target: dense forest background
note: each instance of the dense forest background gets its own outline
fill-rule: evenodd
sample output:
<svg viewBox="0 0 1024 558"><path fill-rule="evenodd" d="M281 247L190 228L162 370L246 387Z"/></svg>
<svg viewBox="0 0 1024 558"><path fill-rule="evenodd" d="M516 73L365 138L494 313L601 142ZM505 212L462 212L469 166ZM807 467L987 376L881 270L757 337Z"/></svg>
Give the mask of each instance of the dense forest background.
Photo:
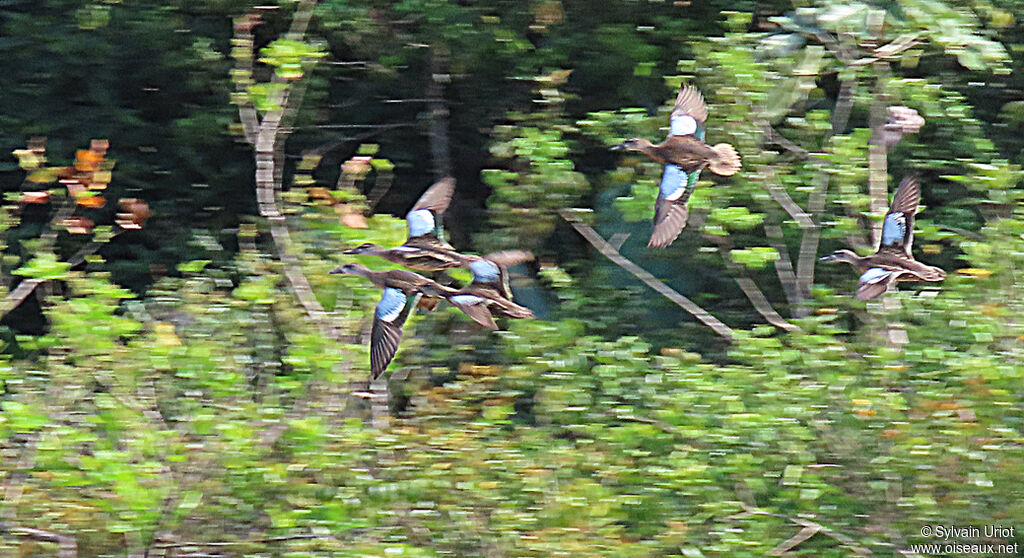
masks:
<svg viewBox="0 0 1024 558"><path fill-rule="evenodd" d="M2 0L1 4L0 183L0 284L0 547L5 555L110 556L925 556L931 525L1024 527L1024 257L1024 136L1024 2L1017 0L578 1L314 0ZM529 248L538 259L513 269L516 300L534 310L537 320L501 321L501 332L483 331L446 304L412 318L385 381L369 383L366 341L379 290L363 280L327 273L347 261L389 270L391 263L341 253L365 241L393 247L405 240L404 214L432 182L450 174L458 183L445 223L452 243L466 253ZM731 142L743 157L743 171L729 179L702 174L682 236L665 251L646 248L661 165L608 149L628 137L662 138L681 82L700 88L709 104L708 142ZM942 283L907 284L870 303L855 301L856 272L816 261L839 247L871 253L892 191L909 174L920 177L924 198L915 226L914 256L948 271ZM921 127L893 128L890 107L909 107L924 121ZM1020 537L1001 531L954 542L1013 545Z"/></svg>

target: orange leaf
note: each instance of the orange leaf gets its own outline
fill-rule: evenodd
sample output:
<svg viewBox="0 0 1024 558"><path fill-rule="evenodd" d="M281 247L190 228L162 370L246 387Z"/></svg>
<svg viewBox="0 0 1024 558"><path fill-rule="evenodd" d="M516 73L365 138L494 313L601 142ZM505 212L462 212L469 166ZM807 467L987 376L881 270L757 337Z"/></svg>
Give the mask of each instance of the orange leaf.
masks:
<svg viewBox="0 0 1024 558"><path fill-rule="evenodd" d="M338 200L334 197L328 189L321 187L308 188L308 194L311 199L326 201L331 205L335 204Z"/></svg>
<svg viewBox="0 0 1024 558"><path fill-rule="evenodd" d="M82 197L77 198L77 204L87 208L95 209L102 208L105 204L105 198L101 196L86 196Z"/></svg>
<svg viewBox="0 0 1024 558"><path fill-rule="evenodd" d="M76 150L76 156L75 169L85 172L90 172L98 169L98 163L104 160L103 155L90 150Z"/></svg>

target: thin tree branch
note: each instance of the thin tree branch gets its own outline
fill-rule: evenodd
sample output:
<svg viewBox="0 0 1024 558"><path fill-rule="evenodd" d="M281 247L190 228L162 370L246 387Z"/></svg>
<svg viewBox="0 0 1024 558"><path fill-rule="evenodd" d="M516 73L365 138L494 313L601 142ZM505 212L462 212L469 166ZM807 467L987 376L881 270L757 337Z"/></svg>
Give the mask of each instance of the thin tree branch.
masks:
<svg viewBox="0 0 1024 558"><path fill-rule="evenodd" d="M727 268L745 295L757 311L768 323L786 331L803 331L800 327L787 321L775 311L771 303L756 284L747 274L741 265L733 261L730 256L731 242L725 237L710 235L704 235L716 245Z"/></svg>
<svg viewBox="0 0 1024 558"><path fill-rule="evenodd" d="M286 36L289 40L298 41L302 41L311 19L316 4L318 0L301 0L295 11L293 18L292 23Z"/></svg>
<svg viewBox="0 0 1024 558"><path fill-rule="evenodd" d="M630 273L657 292L689 313L702 323L708 326L718 335L730 340L735 336L733 330L699 306L666 285L651 274L623 256L603 239L594 229L580 220L578 216L567 210L563 210L559 214L593 246L603 255L617 265Z"/></svg>
<svg viewBox="0 0 1024 558"><path fill-rule="evenodd" d="M0 532L6 532L11 534L45 542L57 543L59 549L57 554L58 558L73 558L77 556L77 543L75 537L51 531L33 528L15 526L11 525L6 522L0 522Z"/></svg>
<svg viewBox="0 0 1024 558"><path fill-rule="evenodd" d="M749 516L766 516L786 520L802 528L801 533L809 535L796 541L787 548L783 548L785 544L795 540L796 536L779 545L768 554L779 555L815 534L820 533L835 540L855 554L861 556L873 556L872 552L867 548L858 544L850 537L842 533L833 530L819 523L799 517L793 517L769 512L743 504L743 512L730 516L730 519L739 519ZM778 549L784 549L777 553Z"/></svg>
<svg viewBox="0 0 1024 558"><path fill-rule="evenodd" d="M875 87L875 91L869 111L869 124L871 131L869 143L869 188L871 221L870 226L870 237L872 246L878 246L880 241L882 224L881 218L887 210L888 204L888 180L886 146L883 127L886 121L885 85L888 78L888 63L880 62L875 65L878 70Z"/></svg>
<svg viewBox="0 0 1024 558"><path fill-rule="evenodd" d="M8 293L0 304L0 318L2 318L15 309L27 299L39 285L47 280L34 278L28 278L21 281L16 288ZM83 263L88 256L96 252L104 243L93 241L84 246L70 258L67 261L71 269ZM118 229L111 237L111 239L115 237L123 231Z"/></svg>
<svg viewBox="0 0 1024 558"><path fill-rule="evenodd" d="M414 123L396 123L385 125L377 125L371 130L362 134L347 137L321 145L313 149L305 151L303 155L315 155L322 156L336 149L338 149L350 143L359 142L373 137L385 131L398 128L414 126ZM296 158L301 157L301 155L291 155Z"/></svg>
<svg viewBox="0 0 1024 558"><path fill-rule="evenodd" d="M193 542L158 543L151 546L154 549L169 549L191 547L226 547L246 545L267 544L297 540L323 539L336 542L341 545L339 540L333 535L321 534L299 534L293 535L236 541Z"/></svg>
<svg viewBox="0 0 1024 558"><path fill-rule="evenodd" d="M430 49L430 73L427 90L428 104L430 119L430 145L433 162L435 180L439 180L452 175L452 168L448 130L448 120L449 112L444 99L444 84L450 80L450 76L447 70L447 56L445 47L436 45Z"/></svg>
<svg viewBox="0 0 1024 558"><path fill-rule="evenodd" d="M830 178L826 169L822 164L816 189L810 194L807 211L815 222L815 226L804 230L799 250L797 264L797 287L801 297L806 301L810 299L810 286L813 282L821 229L820 218L824 210ZM823 144L826 148L832 137L846 127L852 107L852 94L853 82L848 79L842 79L836 105L833 112L831 129L825 136ZM797 315L802 317L809 313L809 308L804 304L797 308Z"/></svg>
<svg viewBox="0 0 1024 558"><path fill-rule="evenodd" d="M808 213L796 203L782 185L774 171L769 165L760 165L757 171L768 178L764 183L769 194L789 215L793 219L797 222L801 229L809 229L815 227L815 224Z"/></svg>
<svg viewBox="0 0 1024 558"><path fill-rule="evenodd" d="M18 307L45 280L36 278L28 278L21 281L16 288L8 293L0 307L0 318L1 318Z"/></svg>
<svg viewBox="0 0 1024 558"><path fill-rule="evenodd" d="M310 318L327 338L340 339L339 334L328 314L319 303L297 257L288 249L292 244L285 217L277 206L276 194L280 188L282 139L288 134L282 131L281 124L286 112L293 110L289 105L291 88L285 86L272 94L267 104L276 108L267 112L256 126L253 144L255 152L257 201L261 216L268 220L273 241L286 276L296 297ZM287 38L300 41L310 21L317 0L302 0L297 7ZM253 55L251 25L236 25L235 45L249 54L248 63L239 56L239 64L250 64ZM243 120L251 116L247 111L251 103L239 104L240 116ZM284 81L275 74L273 82L280 83Z"/></svg>
<svg viewBox="0 0 1024 558"><path fill-rule="evenodd" d="M757 120L764 134L766 144L774 144L796 155L801 159L806 159L811 156L810 152L790 140L779 133L774 128L766 119L759 117ZM755 110L754 114L759 114Z"/></svg>
<svg viewBox="0 0 1024 558"><path fill-rule="evenodd" d="M255 145L256 137L256 131L259 125L258 114L248 95L247 86L252 83L254 50L253 28L259 23L260 17L258 13L249 13L236 20L234 27L234 36L232 43L236 65L237 76L247 76L244 80L240 77L235 78L236 91L235 102L237 103L245 141L251 145Z"/></svg>
<svg viewBox="0 0 1024 558"><path fill-rule="evenodd" d="M765 223L764 227L770 244L778 253L780 258L774 262L776 272L792 311L802 300L798 291L796 277L781 226L773 223Z"/></svg>

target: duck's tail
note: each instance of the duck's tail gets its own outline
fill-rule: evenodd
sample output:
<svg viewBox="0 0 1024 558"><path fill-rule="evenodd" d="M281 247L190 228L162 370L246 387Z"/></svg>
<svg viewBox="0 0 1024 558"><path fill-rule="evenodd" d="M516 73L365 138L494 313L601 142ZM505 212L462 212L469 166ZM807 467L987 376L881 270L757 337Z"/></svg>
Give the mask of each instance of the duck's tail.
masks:
<svg viewBox="0 0 1024 558"><path fill-rule="evenodd" d="M709 162L709 169L714 173L723 176L731 176L740 170L741 166L741 162L738 152L729 144L723 142L712 147L717 156Z"/></svg>
<svg viewBox="0 0 1024 558"><path fill-rule="evenodd" d="M533 312L530 309L519 305L513 304L505 309L508 317L520 319L532 319L535 317Z"/></svg>
<svg viewBox="0 0 1024 558"><path fill-rule="evenodd" d="M921 275L922 279L926 281L935 282L944 280L946 276L946 272L942 269L937 267L929 267Z"/></svg>

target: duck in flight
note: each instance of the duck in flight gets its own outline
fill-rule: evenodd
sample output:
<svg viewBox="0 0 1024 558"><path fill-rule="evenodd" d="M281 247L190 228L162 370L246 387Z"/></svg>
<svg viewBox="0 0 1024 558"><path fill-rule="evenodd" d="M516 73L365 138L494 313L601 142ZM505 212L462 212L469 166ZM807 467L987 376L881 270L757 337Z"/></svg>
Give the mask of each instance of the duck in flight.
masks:
<svg viewBox="0 0 1024 558"><path fill-rule="evenodd" d="M377 256L418 271L435 272L458 267L467 267L473 274L475 288L491 288L502 297L509 300L513 298L509 285L508 268L533 259L532 253L521 250L507 250L481 256L460 253L444 240L442 216L448 207L455 188L454 178L445 178L431 186L419 199L406 217L409 233L406 242L396 248L385 249L373 243L365 243L355 248L346 250L344 254Z"/></svg>
<svg viewBox="0 0 1024 558"><path fill-rule="evenodd" d="M408 227L408 238L402 245L388 249L373 243L365 243L357 247L345 251L344 254L378 256L411 269L419 271L433 272L463 266L463 258L453 247L444 240L442 220L442 216L449 206L455 187L454 178L448 177L437 182L426 190L406 216Z"/></svg>
<svg viewBox="0 0 1024 558"><path fill-rule="evenodd" d="M848 249L841 249L818 260L824 262L843 262L851 264L861 273L856 294L858 300L869 300L879 296L888 290L891 285L898 281L923 281L936 282L944 279L947 273L940 268L926 265L914 259L911 251L913 240L913 224L920 198L920 186L917 178L907 177L902 181L895 194L890 208L883 221L881 240L878 248L874 254L862 258Z"/></svg>
<svg viewBox="0 0 1024 558"><path fill-rule="evenodd" d="M517 304L502 296L490 285L480 284L475 281L460 289L455 289L436 283L425 286L420 291L426 296L446 299L451 304L461 310L478 324L493 331L499 329L494 321L494 316L518 319L529 319L534 317L533 312L528 308Z"/></svg>
<svg viewBox="0 0 1024 558"><path fill-rule="evenodd" d="M611 149L642 152L652 159L665 165L655 206L654 227L648 246L654 248L664 248L673 243L686 225L688 210L686 205L697 184L700 171L706 168L720 176L730 176L741 170L740 156L730 144L722 143L712 146L705 144L707 107L702 95L697 89L684 85L677 96L670 118L670 129L668 137L658 145L643 138L631 138Z"/></svg>
<svg viewBox="0 0 1024 558"><path fill-rule="evenodd" d="M371 378L375 379L383 373L396 354L402 335L402 327L414 311L420 296L443 297L445 287L428 278L412 272L403 270L373 271L360 264L350 263L337 268L330 273L335 274L346 274L364 277L383 290L382 297L375 308L370 339L370 358ZM478 323L488 322L494 324L488 309L488 304L481 296L470 299L459 299L457 306Z"/></svg>

